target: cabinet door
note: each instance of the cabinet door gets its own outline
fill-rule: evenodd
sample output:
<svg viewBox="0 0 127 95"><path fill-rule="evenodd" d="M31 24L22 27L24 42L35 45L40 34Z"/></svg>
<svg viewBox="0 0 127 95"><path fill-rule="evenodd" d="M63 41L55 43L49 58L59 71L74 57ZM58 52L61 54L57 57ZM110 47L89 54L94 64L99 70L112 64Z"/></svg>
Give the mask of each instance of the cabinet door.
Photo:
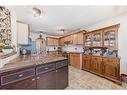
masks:
<svg viewBox="0 0 127 95"><path fill-rule="evenodd" d="M93 43L93 47L102 47L103 43L102 42L102 31L96 31L95 33L94 31L92 35L93 41L92 45Z"/></svg>
<svg viewBox="0 0 127 95"><path fill-rule="evenodd" d="M112 49L117 49L118 48L117 44L118 38L117 40L118 36L117 31L118 31L118 27L114 27L106 29L105 29L103 33L103 37L104 43L103 42L104 47L106 47Z"/></svg>
<svg viewBox="0 0 127 95"><path fill-rule="evenodd" d="M2 86L2 89L36 89L36 78L34 77L30 77L32 78L29 78L19 81L12 83Z"/></svg>
<svg viewBox="0 0 127 95"><path fill-rule="evenodd" d="M92 33L88 33L84 35L84 41L85 47L91 47L92 45Z"/></svg>
<svg viewBox="0 0 127 95"><path fill-rule="evenodd" d="M120 68L119 59L113 59L109 58L107 59L108 58L104 59L104 72L105 76L115 79L119 80L120 78L120 70L119 72Z"/></svg>
<svg viewBox="0 0 127 95"><path fill-rule="evenodd" d="M56 85L55 87L56 82L55 79L55 74L56 72L54 71L56 70L52 71L42 74L37 75L37 89L55 89Z"/></svg>
<svg viewBox="0 0 127 95"><path fill-rule="evenodd" d="M96 57L92 57L91 64L91 68L90 69L94 72L100 74L104 73L103 72L103 67L102 58Z"/></svg>
<svg viewBox="0 0 127 95"><path fill-rule="evenodd" d="M90 70L91 58L89 57L84 57L83 55L83 58L82 69L85 70L89 71Z"/></svg>
<svg viewBox="0 0 127 95"><path fill-rule="evenodd" d="M67 66L60 68L56 70L56 89L63 89L67 87L68 85L68 66Z"/></svg>
<svg viewBox="0 0 127 95"><path fill-rule="evenodd" d="M80 67L80 54L70 54L70 64L74 67L79 69Z"/></svg>
<svg viewBox="0 0 127 95"><path fill-rule="evenodd" d="M47 38L47 45L50 45L48 46L53 45L54 41L53 43L53 39L49 38Z"/></svg>
<svg viewBox="0 0 127 95"><path fill-rule="evenodd" d="M77 34L73 34L73 44L77 44L78 43L77 38Z"/></svg>
<svg viewBox="0 0 127 95"><path fill-rule="evenodd" d="M83 33L78 33L77 36L77 44L83 44Z"/></svg>
<svg viewBox="0 0 127 95"><path fill-rule="evenodd" d="M57 38L52 40L54 41L53 44L54 42L54 46L58 46L59 44L59 40Z"/></svg>

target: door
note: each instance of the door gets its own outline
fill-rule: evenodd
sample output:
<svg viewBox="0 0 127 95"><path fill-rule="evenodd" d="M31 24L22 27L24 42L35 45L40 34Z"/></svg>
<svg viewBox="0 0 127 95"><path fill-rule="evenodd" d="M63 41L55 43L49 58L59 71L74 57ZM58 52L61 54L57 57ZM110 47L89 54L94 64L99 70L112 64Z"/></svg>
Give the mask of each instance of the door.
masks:
<svg viewBox="0 0 127 95"><path fill-rule="evenodd" d="M12 83L2 86L2 89L36 89L36 81L35 77L30 77L32 78L29 78L19 81Z"/></svg>
<svg viewBox="0 0 127 95"><path fill-rule="evenodd" d="M104 58L104 72L105 76L115 79L119 80L120 78L120 70L119 72L120 68L119 59L117 58Z"/></svg>
<svg viewBox="0 0 127 95"><path fill-rule="evenodd" d="M83 55L83 58L82 69L85 70L89 71L90 70L91 58L91 57L87 55Z"/></svg>
<svg viewBox="0 0 127 95"><path fill-rule="evenodd" d="M116 26L114 27L108 28L104 30L103 34L103 38L104 44L103 42L104 47L106 47L112 49L118 49L118 42L117 44L118 38L118 28L120 27Z"/></svg>
<svg viewBox="0 0 127 95"><path fill-rule="evenodd" d="M64 66L66 67L62 67L56 70L56 89L63 89L67 87L68 85L68 66Z"/></svg>
<svg viewBox="0 0 127 95"><path fill-rule="evenodd" d="M80 67L80 54L76 54L72 53L71 55L70 53L70 64L74 67L79 69Z"/></svg>
<svg viewBox="0 0 127 95"><path fill-rule="evenodd" d="M55 74L56 72L54 71L56 70L52 71L42 74L37 75L37 89L55 89L55 82L56 84L55 79Z"/></svg>
<svg viewBox="0 0 127 95"><path fill-rule="evenodd" d="M104 73L103 72L103 67L102 58L96 57L92 57L91 64L91 68L90 69L94 72L100 74Z"/></svg>
<svg viewBox="0 0 127 95"><path fill-rule="evenodd" d="M78 33L77 36L77 44L83 44L83 33Z"/></svg>
<svg viewBox="0 0 127 95"><path fill-rule="evenodd" d="M94 48L95 47L102 47L102 31L95 31L97 32L93 32L92 36L93 40L93 44L92 42Z"/></svg>
<svg viewBox="0 0 127 95"><path fill-rule="evenodd" d="M92 33L88 33L84 35L84 41L85 47L92 47Z"/></svg>

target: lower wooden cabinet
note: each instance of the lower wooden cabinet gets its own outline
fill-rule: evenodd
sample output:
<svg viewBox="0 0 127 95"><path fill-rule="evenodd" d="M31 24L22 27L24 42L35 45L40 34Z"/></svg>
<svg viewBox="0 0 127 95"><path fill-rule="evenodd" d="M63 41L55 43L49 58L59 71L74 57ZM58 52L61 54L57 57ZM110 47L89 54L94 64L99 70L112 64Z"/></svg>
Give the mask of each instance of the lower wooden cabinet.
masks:
<svg viewBox="0 0 127 95"><path fill-rule="evenodd" d="M60 68L56 70L56 83L57 81L56 85L56 89L63 89L67 87L68 85L68 67L66 66L61 68Z"/></svg>
<svg viewBox="0 0 127 95"><path fill-rule="evenodd" d="M20 81L15 82L5 85L1 86L1 89L36 89L36 78L34 77L30 77L32 78L28 78Z"/></svg>
<svg viewBox="0 0 127 95"><path fill-rule="evenodd" d="M103 67L102 58L97 56L92 56L91 61L91 65L90 70L99 74L102 74L103 72Z"/></svg>
<svg viewBox="0 0 127 95"><path fill-rule="evenodd" d="M80 54L78 53L70 53L70 62L71 66L75 67L79 69L80 67Z"/></svg>
<svg viewBox="0 0 127 95"><path fill-rule="evenodd" d="M82 69L85 70L89 71L91 66L90 67L91 63L91 55L83 55L82 59L83 57L82 62Z"/></svg>
<svg viewBox="0 0 127 95"><path fill-rule="evenodd" d="M109 79L113 81L119 83L117 84L121 84L120 79L120 58L116 57L105 57L101 56L89 55L83 55L83 60L82 58L83 62L82 65L82 69L90 72L93 73L97 74L101 76Z"/></svg>
<svg viewBox="0 0 127 95"><path fill-rule="evenodd" d="M105 71L104 75L107 77L109 77L113 79L120 80L120 66L119 62L120 64L120 59L116 58L103 58L104 68L104 73Z"/></svg>

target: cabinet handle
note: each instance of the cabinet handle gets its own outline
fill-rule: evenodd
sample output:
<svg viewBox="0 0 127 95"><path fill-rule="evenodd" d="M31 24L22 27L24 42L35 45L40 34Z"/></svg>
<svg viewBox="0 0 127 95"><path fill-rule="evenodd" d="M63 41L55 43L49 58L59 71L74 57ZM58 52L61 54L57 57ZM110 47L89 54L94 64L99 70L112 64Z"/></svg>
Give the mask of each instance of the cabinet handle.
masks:
<svg viewBox="0 0 127 95"><path fill-rule="evenodd" d="M40 77L37 77L37 79L40 79Z"/></svg>
<svg viewBox="0 0 127 95"><path fill-rule="evenodd" d="M58 70L55 71L58 72Z"/></svg>
<svg viewBox="0 0 127 95"><path fill-rule="evenodd" d="M24 74L20 74L19 77L22 77L23 75Z"/></svg>
<svg viewBox="0 0 127 95"><path fill-rule="evenodd" d="M47 70L49 68L44 68Z"/></svg>
<svg viewBox="0 0 127 95"><path fill-rule="evenodd" d="M32 81L35 81L35 78L33 78Z"/></svg>

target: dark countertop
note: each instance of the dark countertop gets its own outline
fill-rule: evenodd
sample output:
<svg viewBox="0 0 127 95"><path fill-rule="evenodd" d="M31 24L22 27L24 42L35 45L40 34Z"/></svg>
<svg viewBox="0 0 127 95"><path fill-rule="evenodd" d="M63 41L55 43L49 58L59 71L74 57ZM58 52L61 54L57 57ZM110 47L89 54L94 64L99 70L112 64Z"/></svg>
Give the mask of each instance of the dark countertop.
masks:
<svg viewBox="0 0 127 95"><path fill-rule="evenodd" d="M1 68L0 69L0 73L6 72L12 70L18 69L26 67L35 66L42 64L44 64L58 61L68 59L66 57L62 57L48 56L44 56L38 55L36 56L27 55L23 56L19 56L16 58L12 60Z"/></svg>
<svg viewBox="0 0 127 95"><path fill-rule="evenodd" d="M5 54L1 52L0 53L0 59L8 58L9 57L16 54L17 52L14 51L8 54Z"/></svg>

